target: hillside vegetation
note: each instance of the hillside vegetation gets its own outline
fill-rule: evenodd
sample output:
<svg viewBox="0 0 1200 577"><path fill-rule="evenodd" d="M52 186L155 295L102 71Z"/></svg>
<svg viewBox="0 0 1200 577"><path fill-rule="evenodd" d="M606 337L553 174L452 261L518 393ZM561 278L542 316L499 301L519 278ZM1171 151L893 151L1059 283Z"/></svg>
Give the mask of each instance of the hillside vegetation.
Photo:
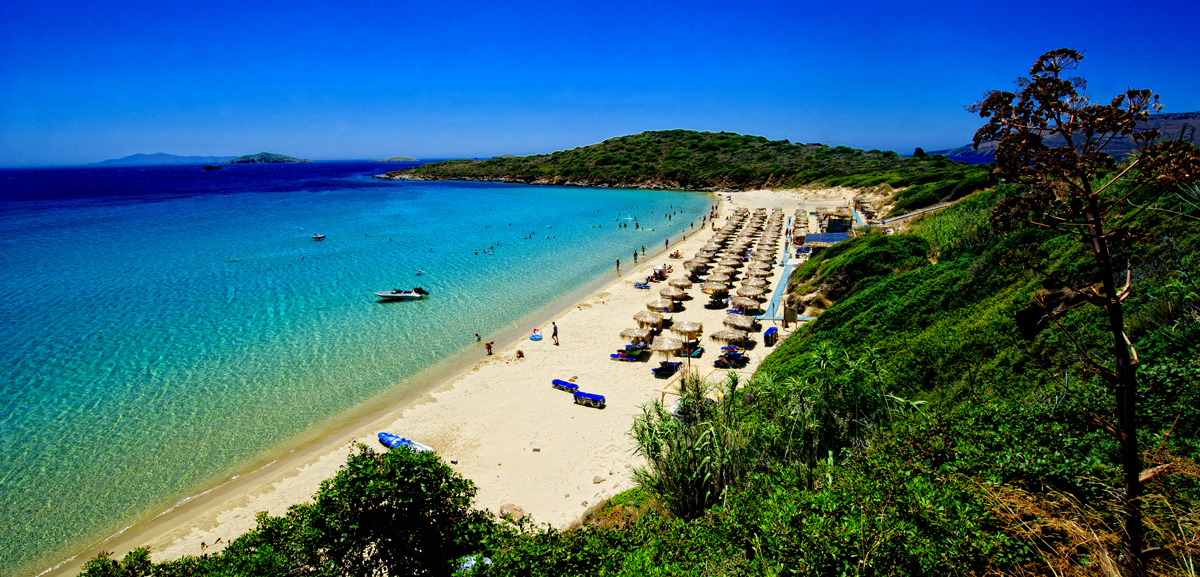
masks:
<svg viewBox="0 0 1200 577"><path fill-rule="evenodd" d="M685 130L651 131L609 139L597 144L546 154L521 157L498 157L485 160L451 160L390 172L385 177L438 180L485 180L542 184L710 190L740 190L767 187L781 188L817 184L829 186L907 188L896 196L899 210L923 207L944 200L954 200L989 185L987 167L954 162L942 156L903 157L891 151L864 151L843 146L831 147L820 144L803 144L726 132L713 133Z"/></svg>

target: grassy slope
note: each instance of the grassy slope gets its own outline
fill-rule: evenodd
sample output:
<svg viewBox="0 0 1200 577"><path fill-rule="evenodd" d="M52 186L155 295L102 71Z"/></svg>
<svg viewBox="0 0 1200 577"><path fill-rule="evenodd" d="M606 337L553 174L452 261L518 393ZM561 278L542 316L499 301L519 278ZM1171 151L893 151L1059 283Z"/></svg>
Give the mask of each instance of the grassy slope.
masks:
<svg viewBox="0 0 1200 577"><path fill-rule="evenodd" d="M773 141L759 136L679 130L646 132L609 139L600 143L545 155L481 160L452 160L389 173L431 179L502 179L556 183L577 182L615 186L662 186L671 188L724 189L746 189L758 187L785 187L819 183L831 186L869 187L873 186L910 187L897 198L904 208L915 208L963 196L988 185L987 168L953 162L943 157L906 158L891 152L857 150L852 148Z"/></svg>

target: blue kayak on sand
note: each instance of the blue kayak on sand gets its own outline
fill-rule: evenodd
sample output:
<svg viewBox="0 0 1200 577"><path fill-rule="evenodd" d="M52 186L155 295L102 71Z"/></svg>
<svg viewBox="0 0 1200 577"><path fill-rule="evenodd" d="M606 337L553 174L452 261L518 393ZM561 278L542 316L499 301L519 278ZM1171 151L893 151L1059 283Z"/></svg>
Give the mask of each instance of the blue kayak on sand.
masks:
<svg viewBox="0 0 1200 577"><path fill-rule="evenodd" d="M390 448L407 447L415 452L434 451L431 447L419 443L396 435L385 432L380 432L378 436L381 443Z"/></svg>

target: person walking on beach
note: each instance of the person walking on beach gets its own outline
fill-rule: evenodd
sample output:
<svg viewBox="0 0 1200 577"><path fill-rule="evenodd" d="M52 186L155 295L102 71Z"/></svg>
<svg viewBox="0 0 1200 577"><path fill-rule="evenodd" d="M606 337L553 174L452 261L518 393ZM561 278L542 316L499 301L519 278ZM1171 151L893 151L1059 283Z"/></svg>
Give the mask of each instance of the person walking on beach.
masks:
<svg viewBox="0 0 1200 577"><path fill-rule="evenodd" d="M493 341L489 341L484 344L485 347L487 352L487 355L493 355L493 350L492 350L494 342Z"/></svg>
<svg viewBox="0 0 1200 577"><path fill-rule="evenodd" d="M636 265L637 263L638 253L636 249L633 252L633 258Z"/></svg>
<svg viewBox="0 0 1200 577"><path fill-rule="evenodd" d="M553 327L552 334L552 338L556 346L559 345L558 331L557 326L553 321L551 326Z"/></svg>
<svg viewBox="0 0 1200 577"><path fill-rule="evenodd" d="M641 250L642 255L644 256L645 254L645 247L646 246L642 245Z"/></svg>
<svg viewBox="0 0 1200 577"><path fill-rule="evenodd" d="M616 268L618 275L620 271L620 262L618 257L616 260Z"/></svg>
<svg viewBox="0 0 1200 577"><path fill-rule="evenodd" d="M669 238L666 238L664 242L664 249L670 248L669 247Z"/></svg>

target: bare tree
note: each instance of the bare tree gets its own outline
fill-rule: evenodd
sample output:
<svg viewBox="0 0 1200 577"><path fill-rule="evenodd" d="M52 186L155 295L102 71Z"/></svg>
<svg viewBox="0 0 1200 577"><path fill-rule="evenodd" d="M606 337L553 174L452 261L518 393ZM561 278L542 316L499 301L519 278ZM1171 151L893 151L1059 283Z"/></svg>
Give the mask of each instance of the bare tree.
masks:
<svg viewBox="0 0 1200 577"><path fill-rule="evenodd" d="M1143 472L1137 436L1137 353L1126 334L1122 305L1133 289L1129 261L1116 262L1148 237L1147 232L1127 223L1140 209L1121 215L1113 210L1136 193L1151 200L1142 205L1147 206L1159 195L1200 177L1200 156L1195 146L1180 140L1159 141L1162 135L1155 131L1134 132L1138 122L1163 106L1150 90L1130 89L1102 105L1087 96L1085 79L1064 75L1077 68L1084 55L1068 48L1045 52L1031 68L1029 78L1018 78L1016 92L990 91L968 110L990 120L973 137L976 149L984 141L997 141L994 176L1024 186L1021 193L1001 200L991 214L992 226L1004 231L1023 223L1069 235L1089 247L1098 277L1082 286L1071 286L1073 279L1057 279L1104 312L1112 338L1112 358L1105 361L1093 358L1080 346L1077 351L1083 365L1106 382L1115 396L1116 425L1097 413L1092 416L1094 423L1119 441L1125 489L1121 510L1125 521L1126 576L1144 576L1147 559L1170 548L1146 549L1141 504L1142 484L1166 471L1158 467ZM1123 165L1103 150L1117 137L1132 136L1139 150ZM1045 263L1033 250L1015 253L1022 264L1051 278ZM1129 175L1128 186L1108 188Z"/></svg>

